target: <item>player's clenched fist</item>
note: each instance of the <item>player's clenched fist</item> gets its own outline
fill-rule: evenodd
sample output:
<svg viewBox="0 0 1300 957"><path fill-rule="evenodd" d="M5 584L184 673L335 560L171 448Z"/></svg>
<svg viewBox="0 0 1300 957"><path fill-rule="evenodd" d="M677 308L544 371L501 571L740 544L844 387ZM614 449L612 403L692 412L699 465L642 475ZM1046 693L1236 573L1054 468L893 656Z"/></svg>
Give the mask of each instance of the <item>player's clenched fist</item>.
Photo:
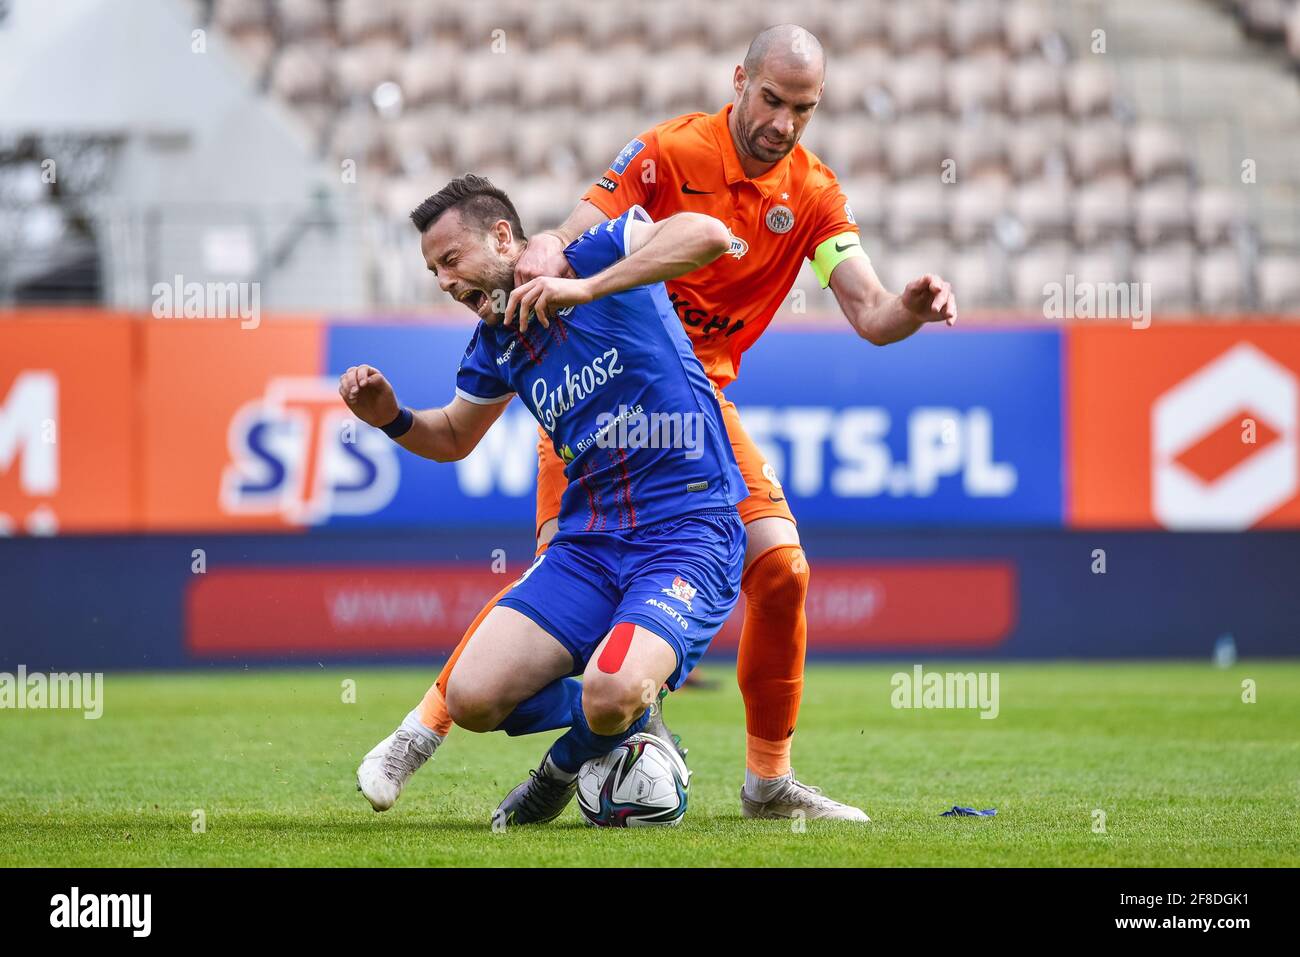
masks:
<svg viewBox="0 0 1300 957"><path fill-rule="evenodd" d="M340 378L339 392L344 401L355 415L364 422L380 429L389 424L398 416L400 410L393 387L378 370L368 365L349 367Z"/></svg>
<svg viewBox="0 0 1300 957"><path fill-rule="evenodd" d="M954 325L957 319L956 302L950 284L936 274L926 274L911 282L906 286L901 295L903 306L919 320L923 322L946 321L949 326Z"/></svg>

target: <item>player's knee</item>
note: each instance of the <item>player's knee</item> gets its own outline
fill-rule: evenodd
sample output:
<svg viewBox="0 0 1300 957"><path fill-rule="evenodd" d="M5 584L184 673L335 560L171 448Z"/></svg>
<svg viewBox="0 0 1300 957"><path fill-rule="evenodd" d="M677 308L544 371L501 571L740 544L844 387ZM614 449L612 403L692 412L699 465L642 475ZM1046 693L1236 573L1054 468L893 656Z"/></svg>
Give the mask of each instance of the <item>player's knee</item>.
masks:
<svg viewBox="0 0 1300 957"><path fill-rule="evenodd" d="M583 708L589 726L595 734L607 736L620 733L632 724L648 705L642 699L640 683L631 678L620 675L602 675L589 675L584 679Z"/></svg>
<svg viewBox="0 0 1300 957"><path fill-rule="evenodd" d="M743 578L742 588L749 603L780 608L801 607L805 600L811 576L808 562L801 547L790 545L772 550L760 556Z"/></svg>
<svg viewBox="0 0 1300 957"><path fill-rule="evenodd" d="M455 724L466 730L476 732L486 732L495 729L500 723L502 717L497 699L485 689L458 679L458 675L453 673L448 682L445 697L447 709Z"/></svg>

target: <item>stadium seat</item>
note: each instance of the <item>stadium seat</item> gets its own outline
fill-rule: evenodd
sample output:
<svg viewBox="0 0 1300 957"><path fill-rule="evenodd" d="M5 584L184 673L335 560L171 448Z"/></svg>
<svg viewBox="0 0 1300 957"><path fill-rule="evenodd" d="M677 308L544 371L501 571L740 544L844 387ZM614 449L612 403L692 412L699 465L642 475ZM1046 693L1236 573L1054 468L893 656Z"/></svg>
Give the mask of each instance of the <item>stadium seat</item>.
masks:
<svg viewBox="0 0 1300 957"><path fill-rule="evenodd" d="M409 50L403 58L399 78L407 109L437 102L447 103L459 97L459 67L460 47L447 41L429 41Z"/></svg>
<svg viewBox="0 0 1300 957"><path fill-rule="evenodd" d="M597 75L604 79L599 83L583 82L579 84L579 105L582 110L596 113L615 108L623 108L640 104L645 55L639 46L620 42L603 52L583 57L575 66L580 75Z"/></svg>
<svg viewBox="0 0 1300 957"><path fill-rule="evenodd" d="M942 185L936 175L893 183L885 200L887 215L887 235L891 243L909 243L916 239L940 237L945 232L948 220L947 205L953 187Z"/></svg>
<svg viewBox="0 0 1300 957"><path fill-rule="evenodd" d="M901 291L907 283L927 273L936 273L945 276L950 271L951 249L946 242L938 239L890 250L883 264L882 281L891 291Z"/></svg>
<svg viewBox="0 0 1300 957"><path fill-rule="evenodd" d="M1063 240L1068 238L1071 221L1071 186L1067 179L1044 179L1020 184L1012 201L1012 211L1025 228L1027 239L1033 242L1044 240Z"/></svg>
<svg viewBox="0 0 1300 957"><path fill-rule="evenodd" d="M349 46L339 51L335 59L335 74L340 94L349 100L362 100L369 99L378 85L387 81L394 81L399 78L403 61L400 48L389 39L379 38L373 42Z"/></svg>
<svg viewBox="0 0 1300 957"><path fill-rule="evenodd" d="M1300 302L1300 257L1294 252L1270 252L1261 256L1256 270L1259 306L1270 311L1295 313Z"/></svg>
<svg viewBox="0 0 1300 957"><path fill-rule="evenodd" d="M951 49L966 57L988 50L1001 51L1003 42L1002 4L998 0L960 0L950 6L948 34Z"/></svg>
<svg viewBox="0 0 1300 957"><path fill-rule="evenodd" d="M402 169L409 175L417 175L428 169L433 162L449 163L452 135L447 125L449 117L435 106L429 106L418 110L407 110L400 118L384 127L384 133L389 153L394 156Z"/></svg>
<svg viewBox="0 0 1300 957"><path fill-rule="evenodd" d="M269 29L271 25L271 12L265 0L214 0L212 8L212 22L225 33L233 35L245 30L258 30Z"/></svg>
<svg viewBox="0 0 1300 957"><path fill-rule="evenodd" d="M404 42L399 14L399 5L392 0L339 0L337 7L338 26L341 38L348 43L356 43L377 39L389 39L398 44Z"/></svg>
<svg viewBox="0 0 1300 957"><path fill-rule="evenodd" d="M273 92L292 104L299 106L332 102L333 96L332 82L328 65L329 59L318 44L292 44L282 48L271 69L270 87Z"/></svg>
<svg viewBox="0 0 1300 957"><path fill-rule="evenodd" d="M1082 247L1071 254L1069 267L1076 286L1080 283L1099 285L1131 282L1133 278L1131 272L1132 252L1130 244L1124 241L1113 241L1099 245Z"/></svg>
<svg viewBox="0 0 1300 957"><path fill-rule="evenodd" d="M944 81L945 59L935 51L927 51L895 60L886 77L884 85L891 95L898 113L904 115L944 109L947 98L947 91Z"/></svg>
<svg viewBox="0 0 1300 957"><path fill-rule="evenodd" d="M1300 3L1294 4L1285 23L1287 49L1292 60L1296 65L1300 65Z"/></svg>
<svg viewBox="0 0 1300 957"><path fill-rule="evenodd" d="M914 54L922 50L928 50L936 54L945 53L948 44L949 6L944 0L908 0L904 3L891 3L886 14L886 27L890 45L896 55Z"/></svg>
<svg viewBox="0 0 1300 957"><path fill-rule="evenodd" d="M1007 146L1008 126L1002 114L983 114L974 119L951 128L949 142L949 150L955 162L958 182L970 182L987 176L1004 177L1010 175Z"/></svg>
<svg viewBox="0 0 1300 957"><path fill-rule="evenodd" d="M1127 180L1112 178L1085 183L1074 193L1073 201L1074 239L1082 245L1088 245L1104 240L1128 236L1132 227L1133 189Z"/></svg>
<svg viewBox="0 0 1300 957"><path fill-rule="evenodd" d="M1011 127L1008 134L1008 156L1013 174L1018 180L1032 179L1064 168L1067 127L1063 115L1050 114L1023 120Z"/></svg>
<svg viewBox="0 0 1300 957"><path fill-rule="evenodd" d="M1137 191L1134 212L1136 238L1141 246L1151 246L1173 240L1190 240L1192 236L1192 210L1190 189L1183 180L1166 180L1141 188Z"/></svg>
<svg viewBox="0 0 1300 957"><path fill-rule="evenodd" d="M1019 57L1036 51L1044 38L1050 31L1051 27L1047 12L1043 5L1032 0L1022 0L1006 4L1003 14L1003 30L1007 47L1013 55Z"/></svg>
<svg viewBox="0 0 1300 957"><path fill-rule="evenodd" d="M570 106L578 101L580 87L604 85L583 82L584 77L590 76L590 66L581 47L574 40L548 47L543 54L525 59L519 66L518 104L530 111L543 107Z"/></svg>
<svg viewBox="0 0 1300 957"><path fill-rule="evenodd" d="M1209 250L1201 255L1197 264L1196 281L1198 303L1201 309L1215 312L1222 311L1240 311L1248 305L1248 290L1240 254L1237 250L1226 246Z"/></svg>
<svg viewBox="0 0 1300 957"><path fill-rule="evenodd" d="M880 0L856 0L852 3L840 4L828 8L829 16L824 18L825 24L819 35L835 57L872 48L882 50L887 49L889 45L886 4ZM767 19L763 25L783 21ZM817 30L810 24L809 29Z"/></svg>
<svg viewBox="0 0 1300 957"><path fill-rule="evenodd" d="M1004 55L999 50L956 60L949 65L946 75L946 100L949 111L959 115L985 111L1002 111L1005 107L1005 97L1008 73L1010 68Z"/></svg>
<svg viewBox="0 0 1300 957"><path fill-rule="evenodd" d="M1008 73L1006 96L1009 112L1020 117L1042 113L1061 112L1064 107L1064 95L1061 71L1056 66L1041 58L1031 58L1014 63Z"/></svg>
<svg viewBox="0 0 1300 957"><path fill-rule="evenodd" d="M332 38L334 30L333 6L326 0L276 0L275 11L279 34L282 40L290 42L300 42Z"/></svg>
<svg viewBox="0 0 1300 957"><path fill-rule="evenodd" d="M460 64L460 100L463 105L477 109L489 105L498 105L513 102L517 97L519 82L518 71L521 67L521 58L493 53L487 46L465 54Z"/></svg>
<svg viewBox="0 0 1300 957"><path fill-rule="evenodd" d="M1065 284L1072 257L1072 250L1066 244L1045 244L1027 250L1011 259L1010 267L1012 299L1016 306L1037 315L1042 316L1050 282Z"/></svg>
<svg viewBox="0 0 1300 957"><path fill-rule="evenodd" d="M1173 174L1190 175L1190 168L1182 141L1175 131L1166 125L1148 122L1136 124L1129 134L1129 164L1134 176L1139 182L1146 183L1162 176Z"/></svg>
<svg viewBox="0 0 1300 957"><path fill-rule="evenodd" d="M1151 307L1156 314L1185 313L1194 307L1196 300L1196 256L1194 248L1190 243L1176 243L1142 251L1134 258L1134 280L1141 284L1150 284Z"/></svg>
<svg viewBox="0 0 1300 957"><path fill-rule="evenodd" d="M882 171L885 167L885 143L890 133L889 128L869 118L851 114L834 120L814 117L805 135L812 134L817 142L825 145L820 154L839 175L856 176L873 171Z"/></svg>
<svg viewBox="0 0 1300 957"><path fill-rule="evenodd" d="M842 180L841 185L850 205L856 221L863 233L878 232L882 229L885 219L885 199L890 191L890 183L883 175L877 174Z"/></svg>
<svg viewBox="0 0 1300 957"><path fill-rule="evenodd" d="M1110 69L1094 61L1076 61L1067 68L1065 79L1066 102L1070 115L1078 119L1108 114L1112 108L1114 93L1114 75Z"/></svg>
<svg viewBox="0 0 1300 957"><path fill-rule="evenodd" d="M1005 257L994 255L994 250L990 246L979 245L953 251L943 276L950 282L958 303L959 322L964 322L971 309L987 308L1007 302L1007 280L1005 274Z"/></svg>
<svg viewBox="0 0 1300 957"><path fill-rule="evenodd" d="M1010 180L1003 177L990 176L977 179L960 179L952 191L950 230L953 240L964 245L991 236L994 224L999 217L1006 214L1011 208L1012 190Z"/></svg>
<svg viewBox="0 0 1300 957"><path fill-rule="evenodd" d="M1124 127L1111 117L1098 117L1071 128L1067 143L1071 169L1076 181L1094 180L1110 174L1127 174L1127 161L1128 155Z"/></svg>
<svg viewBox="0 0 1300 957"><path fill-rule="evenodd" d="M868 92L872 89L883 89L893 66L893 60L888 51L878 47L868 47L832 59L828 65L826 82L819 112L824 111L838 113L859 113L864 109Z"/></svg>
<svg viewBox="0 0 1300 957"><path fill-rule="evenodd" d="M895 123L885 132L884 143L889 171L894 178L899 179L917 175L932 176L937 183L943 160L947 158L946 123L935 115L903 118Z"/></svg>
<svg viewBox="0 0 1300 957"><path fill-rule="evenodd" d="M503 108L497 107L490 109L480 109L471 114L458 117L454 124L454 135L450 137L450 152L453 168L465 171L474 171L490 163L509 161L514 149L509 132L513 125L515 114Z"/></svg>
<svg viewBox="0 0 1300 957"><path fill-rule="evenodd" d="M1223 188L1201 187L1197 192L1193 201L1193 214L1196 241L1203 247L1208 247L1227 241L1235 230L1244 223L1243 207L1234 191Z"/></svg>
<svg viewBox="0 0 1300 957"><path fill-rule="evenodd" d="M648 57L643 63L642 107L667 117L683 112L700 110L706 99L700 57L679 49L656 56Z"/></svg>

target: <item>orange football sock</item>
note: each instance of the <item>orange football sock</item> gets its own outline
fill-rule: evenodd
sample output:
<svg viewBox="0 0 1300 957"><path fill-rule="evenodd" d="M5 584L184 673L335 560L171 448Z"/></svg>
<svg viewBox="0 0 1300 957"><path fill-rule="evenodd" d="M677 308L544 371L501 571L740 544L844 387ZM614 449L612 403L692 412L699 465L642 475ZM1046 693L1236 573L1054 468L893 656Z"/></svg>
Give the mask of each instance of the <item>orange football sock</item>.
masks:
<svg viewBox="0 0 1300 957"><path fill-rule="evenodd" d="M445 738L452 728L453 722L446 705L445 694L448 679L456 662L473 634L496 604L514 585L513 581L495 595L478 614L468 627L432 686L427 691L419 707L419 717L422 724L440 736Z"/></svg>
<svg viewBox="0 0 1300 957"><path fill-rule="evenodd" d="M756 775L765 778L779 777L790 770L791 739L795 726L802 694L807 628L804 606L810 574L802 549L796 545L777 545L762 552L748 567L741 581L747 604L738 650L737 675L746 710L747 742L746 767Z"/></svg>

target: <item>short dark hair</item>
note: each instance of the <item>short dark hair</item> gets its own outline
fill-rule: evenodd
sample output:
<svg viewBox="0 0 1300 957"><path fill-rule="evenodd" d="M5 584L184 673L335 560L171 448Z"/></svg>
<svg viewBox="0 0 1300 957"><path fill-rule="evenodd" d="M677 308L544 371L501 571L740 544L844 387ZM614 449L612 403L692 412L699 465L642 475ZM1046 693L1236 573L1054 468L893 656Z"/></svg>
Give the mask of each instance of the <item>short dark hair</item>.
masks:
<svg viewBox="0 0 1300 957"><path fill-rule="evenodd" d="M423 233L447 211L457 209L467 224L485 232L493 223L503 219L509 223L516 239L526 240L516 208L506 194L484 177L468 173L452 180L440 190L420 203L410 214L410 218L419 232Z"/></svg>

